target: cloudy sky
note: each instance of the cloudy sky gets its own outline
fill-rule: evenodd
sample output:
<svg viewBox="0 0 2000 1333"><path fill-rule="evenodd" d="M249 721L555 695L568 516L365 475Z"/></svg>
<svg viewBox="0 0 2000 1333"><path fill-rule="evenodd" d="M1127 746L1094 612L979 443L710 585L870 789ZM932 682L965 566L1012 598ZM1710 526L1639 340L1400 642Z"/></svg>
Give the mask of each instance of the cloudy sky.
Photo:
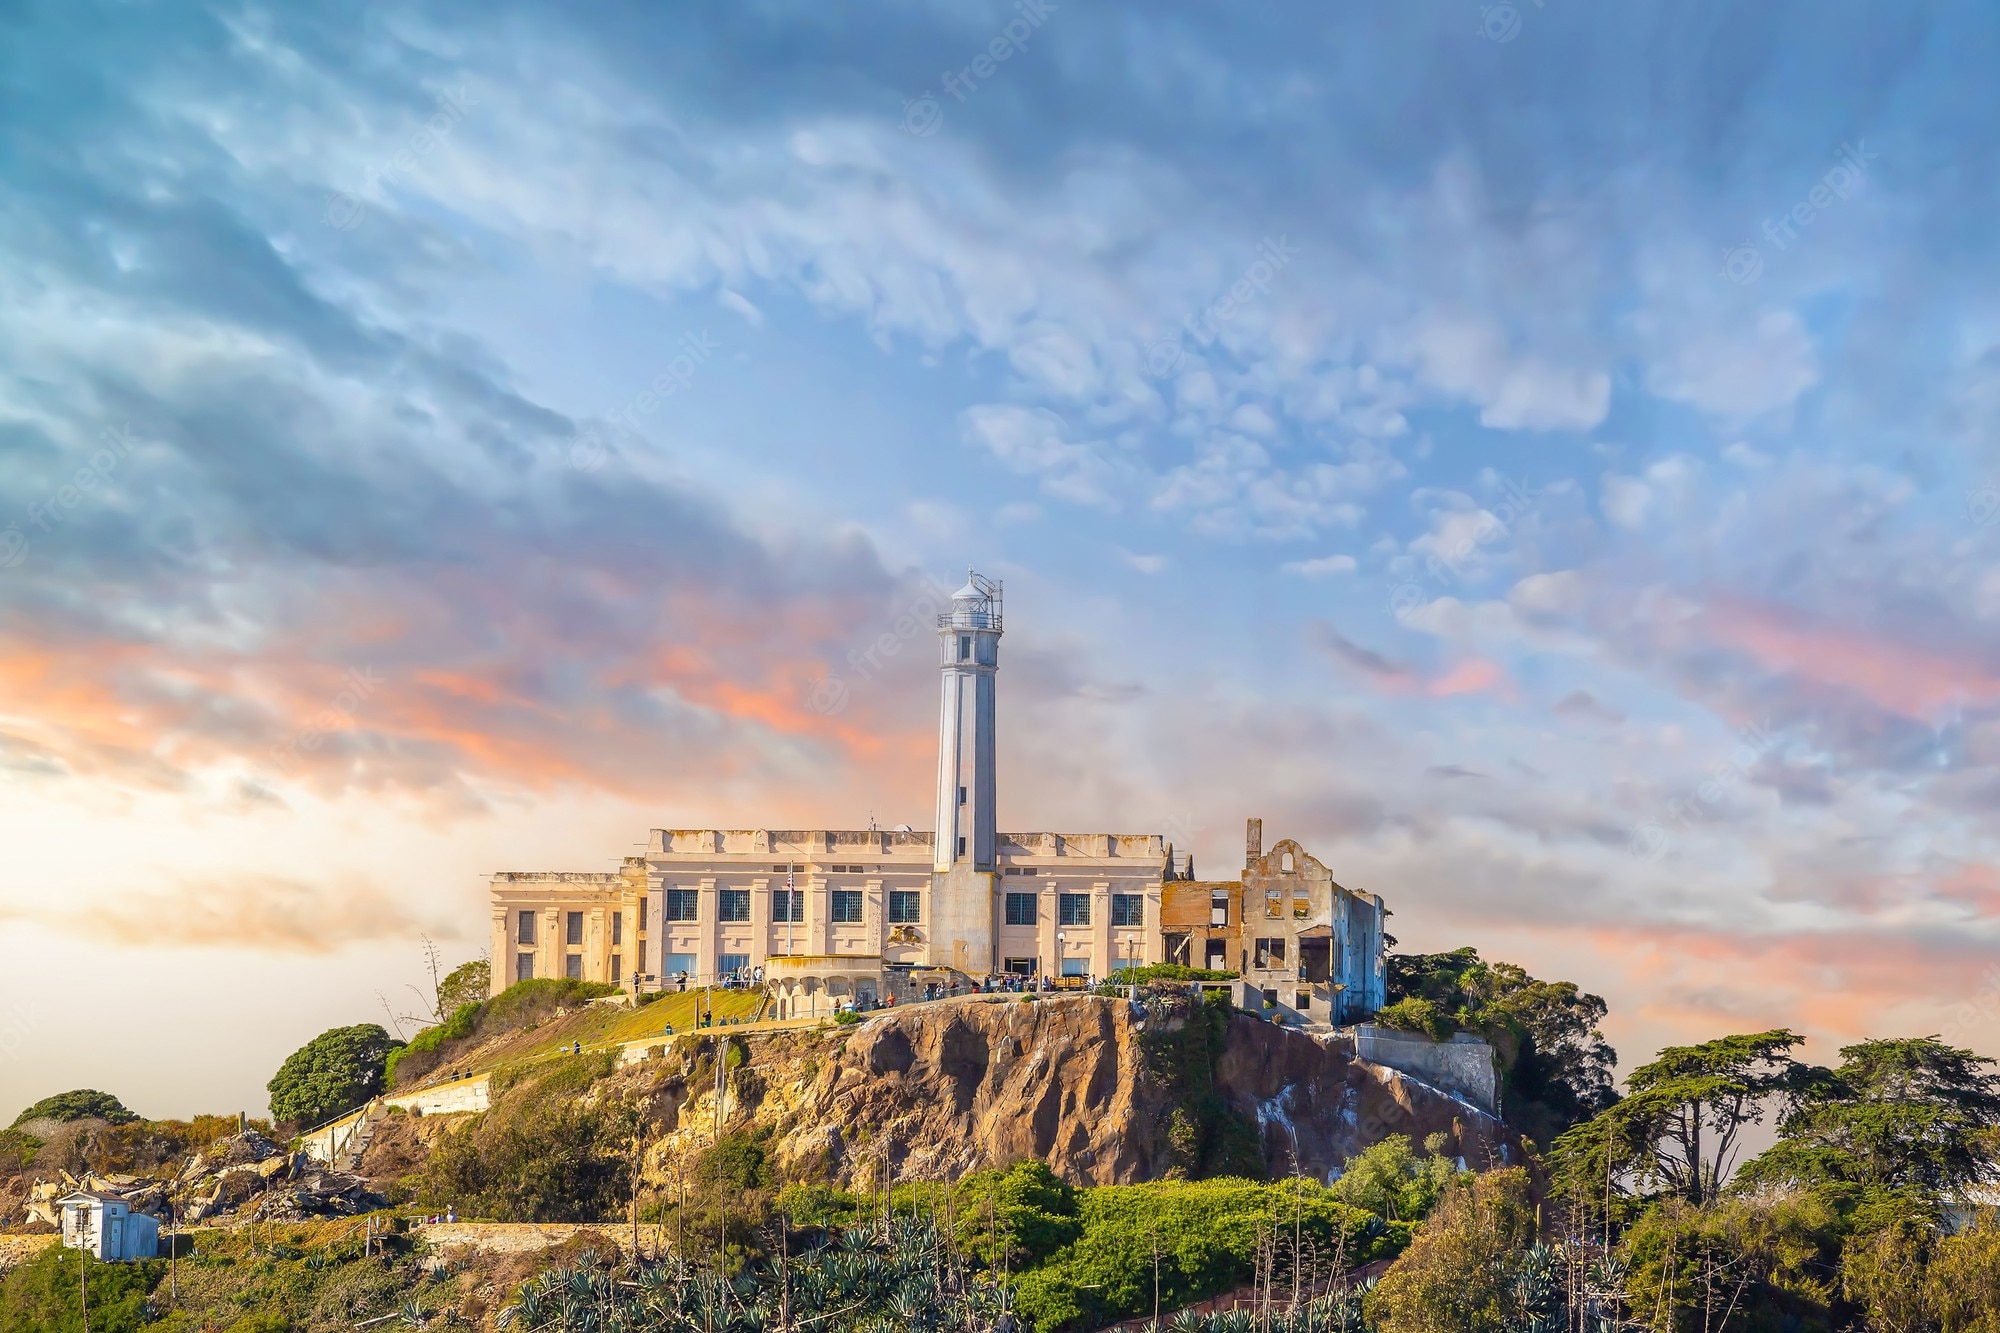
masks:
<svg viewBox="0 0 2000 1333"><path fill-rule="evenodd" d="M1006 581L1002 826L1166 832L1210 876L1235 868L1248 814L1388 899L1405 948L1473 945L1604 993L1627 1061L1667 1041L1794 1023L1825 1059L1842 1037L1935 1032L2000 1055L2000 447L2000 182L1994 175L2000 11L1983 3L1629 3L879 3L256 5L28 1L0 20L0 1110L67 1086L103 1086L150 1115L261 1108L269 1072L314 1031L405 1007L426 932L455 960L479 952L491 870L612 868L655 825L926 825L934 754L931 647L896 627L973 563Z"/></svg>

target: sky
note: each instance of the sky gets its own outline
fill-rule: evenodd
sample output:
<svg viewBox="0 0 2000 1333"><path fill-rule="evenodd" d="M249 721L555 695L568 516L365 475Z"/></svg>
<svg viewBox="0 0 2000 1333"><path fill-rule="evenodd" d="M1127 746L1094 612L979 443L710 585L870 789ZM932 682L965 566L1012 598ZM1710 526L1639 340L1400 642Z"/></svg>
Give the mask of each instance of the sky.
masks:
<svg viewBox="0 0 2000 1333"><path fill-rule="evenodd" d="M1477 948L1602 994L1627 1067L1666 1044L1790 1024L1822 1063L1860 1036L1934 1034L2000 1056L2000 227L2000 8L1981 3L1294 3L1085 2L279 5L19 0L0 22L0 1114L72 1085L109 1089L148 1116L261 1108L284 1055L323 1028L408 1014L427 935L453 963L483 948L492 871L612 868L656 827L927 827L935 757L932 647L909 627L973 565L1006 583L999 805L1002 828L1164 833L1210 878L1238 868L1246 816L1387 900L1402 949Z"/></svg>

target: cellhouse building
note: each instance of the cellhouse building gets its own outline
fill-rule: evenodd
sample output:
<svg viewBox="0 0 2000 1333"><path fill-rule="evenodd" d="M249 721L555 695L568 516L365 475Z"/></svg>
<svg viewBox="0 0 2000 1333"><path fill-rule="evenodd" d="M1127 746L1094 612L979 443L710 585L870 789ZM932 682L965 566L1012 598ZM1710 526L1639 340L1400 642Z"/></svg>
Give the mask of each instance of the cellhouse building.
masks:
<svg viewBox="0 0 2000 1333"><path fill-rule="evenodd" d="M1385 1000L1383 899L1346 889L1296 843L1281 842L1265 853L1260 820L1249 821L1244 872L1232 880L1196 880L1191 859L1156 833L998 832L997 691L1004 626L1002 584L971 572L937 619L939 662L938 766L933 830L654 828L643 855L626 857L616 872L501 872L490 879L494 992L523 979L563 976L653 990L762 978L776 1018L825 1014L848 1002L904 1001L1001 976L1103 978L1124 967L1166 962L1237 972L1242 999L1311 1025L1348 1023L1376 1011Z"/></svg>

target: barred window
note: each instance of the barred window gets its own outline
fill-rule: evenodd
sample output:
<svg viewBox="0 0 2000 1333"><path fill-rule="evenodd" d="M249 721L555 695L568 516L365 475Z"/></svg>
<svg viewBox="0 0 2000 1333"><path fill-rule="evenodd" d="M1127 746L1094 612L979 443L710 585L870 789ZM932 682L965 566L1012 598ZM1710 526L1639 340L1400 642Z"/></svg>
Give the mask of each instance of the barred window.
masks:
<svg viewBox="0 0 2000 1333"><path fill-rule="evenodd" d="M1144 899L1142 895L1126 894L1113 894L1111 900L1111 925L1115 927L1124 926L1144 926Z"/></svg>
<svg viewBox="0 0 2000 1333"><path fill-rule="evenodd" d="M860 923L863 919L863 893L858 890L834 890L831 894L831 921L837 924L851 924Z"/></svg>
<svg viewBox="0 0 2000 1333"><path fill-rule="evenodd" d="M1031 926L1036 924L1037 918L1036 894L1028 893L1006 893L1005 898L1005 924L1017 926Z"/></svg>
<svg viewBox="0 0 2000 1333"><path fill-rule="evenodd" d="M1066 926L1091 924L1091 903L1090 896L1086 894L1058 894L1058 924Z"/></svg>
<svg viewBox="0 0 2000 1333"><path fill-rule="evenodd" d="M535 956L531 953L517 953L515 978L516 982L534 979L534 964Z"/></svg>
<svg viewBox="0 0 2000 1333"><path fill-rule="evenodd" d="M724 889L719 892L718 904L719 908L719 920L726 923L745 922L750 921L750 891L746 889Z"/></svg>
<svg viewBox="0 0 2000 1333"><path fill-rule="evenodd" d="M583 980L583 959L581 954L567 954L565 961L565 976L573 980Z"/></svg>
<svg viewBox="0 0 2000 1333"><path fill-rule="evenodd" d="M782 924L788 922L799 923L805 921L805 891L778 889L772 891L772 921Z"/></svg>
<svg viewBox="0 0 2000 1333"><path fill-rule="evenodd" d="M583 941L583 913L579 911L571 911L566 914L566 944L581 945Z"/></svg>
<svg viewBox="0 0 2000 1333"><path fill-rule="evenodd" d="M531 910L522 910L518 912L517 942L524 945L531 945L537 942L536 914Z"/></svg>
<svg viewBox="0 0 2000 1333"><path fill-rule="evenodd" d="M893 924L909 924L918 923L921 918L921 892L897 890L889 894L889 921Z"/></svg>
<svg viewBox="0 0 2000 1333"><path fill-rule="evenodd" d="M622 929L623 919L623 911L614 911L611 915L611 942L614 946L623 945L623 933Z"/></svg>
<svg viewBox="0 0 2000 1333"><path fill-rule="evenodd" d="M698 919L699 890L693 889L679 889L669 888L664 891L664 912L666 920L672 922L692 922Z"/></svg>

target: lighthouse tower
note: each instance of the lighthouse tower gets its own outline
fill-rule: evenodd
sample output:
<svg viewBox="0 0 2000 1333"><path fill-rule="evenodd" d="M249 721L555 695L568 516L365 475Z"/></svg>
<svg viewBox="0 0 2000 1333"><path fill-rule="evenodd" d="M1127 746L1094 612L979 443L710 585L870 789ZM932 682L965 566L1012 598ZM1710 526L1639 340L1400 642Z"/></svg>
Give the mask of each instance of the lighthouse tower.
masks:
<svg viewBox="0 0 2000 1333"><path fill-rule="evenodd" d="M1002 585L968 570L968 583L953 596L949 612L938 617L941 687L938 778L933 871L933 910L928 952L932 965L953 967L979 977L993 971L994 905L993 879L996 853L996 733L995 688L1002 623Z"/></svg>

